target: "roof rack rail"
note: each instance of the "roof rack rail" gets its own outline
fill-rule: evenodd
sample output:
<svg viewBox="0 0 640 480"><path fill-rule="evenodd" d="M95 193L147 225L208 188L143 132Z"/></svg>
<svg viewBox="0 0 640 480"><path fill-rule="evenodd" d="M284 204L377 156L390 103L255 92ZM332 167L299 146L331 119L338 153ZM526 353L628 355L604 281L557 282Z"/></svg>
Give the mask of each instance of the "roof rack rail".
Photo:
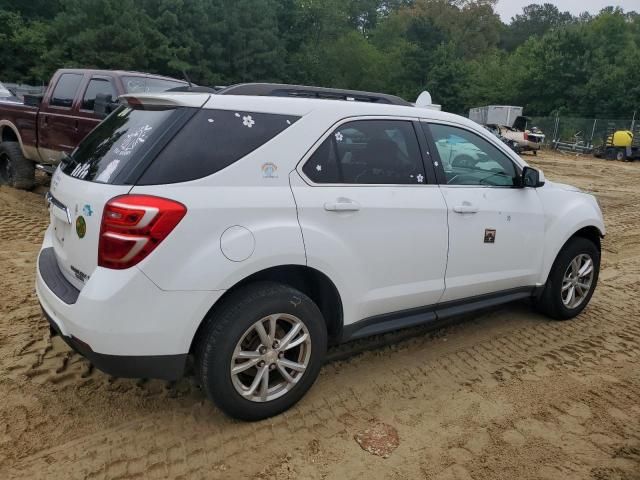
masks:
<svg viewBox="0 0 640 480"><path fill-rule="evenodd" d="M309 86L281 84L267 83L244 83L230 86L215 93L219 94L228 95L273 96L301 98L309 98L339 100L408 106L412 106L412 104L397 96L379 93L360 91Z"/></svg>

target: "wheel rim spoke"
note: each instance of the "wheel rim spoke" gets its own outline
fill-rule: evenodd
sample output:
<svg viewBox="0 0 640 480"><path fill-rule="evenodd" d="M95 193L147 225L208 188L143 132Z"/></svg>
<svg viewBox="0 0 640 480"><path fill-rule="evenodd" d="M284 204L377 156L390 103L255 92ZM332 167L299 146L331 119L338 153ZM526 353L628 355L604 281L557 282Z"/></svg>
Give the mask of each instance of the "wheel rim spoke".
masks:
<svg viewBox="0 0 640 480"><path fill-rule="evenodd" d="M593 270L593 266L592 262L589 258L580 269L578 273L578 277L581 278L591 274Z"/></svg>
<svg viewBox="0 0 640 480"><path fill-rule="evenodd" d="M232 370L232 375L236 375L245 371L255 366L261 361L261 357L259 357L247 361L234 367Z"/></svg>
<svg viewBox="0 0 640 480"><path fill-rule="evenodd" d="M294 383L295 379L288 373L280 361L278 362L277 363L277 367L279 372L288 383Z"/></svg>
<svg viewBox="0 0 640 480"><path fill-rule="evenodd" d="M308 335L307 334L303 334L294 340L288 343L283 349L285 350L289 350L298 346L304 342L308 339Z"/></svg>
<svg viewBox="0 0 640 480"><path fill-rule="evenodd" d="M237 359L253 359L261 357L260 353L256 351L238 351L235 355L236 360Z"/></svg>
<svg viewBox="0 0 640 480"><path fill-rule="evenodd" d="M267 400L268 391L269 387L269 368L265 366L261 381L260 396L263 401Z"/></svg>
<svg viewBox="0 0 640 480"><path fill-rule="evenodd" d="M285 368L288 368L295 371L302 372L306 369L306 366L302 364L298 363L285 359L281 359L277 362Z"/></svg>
<svg viewBox="0 0 640 480"><path fill-rule="evenodd" d="M265 346L270 346L272 342L270 340L269 336L266 331L264 327L264 325L262 321L260 321L255 324L255 330L259 336L262 345Z"/></svg>
<svg viewBox="0 0 640 480"><path fill-rule="evenodd" d="M279 315L275 314L276 315L271 315L269 318L269 338L271 345L276 339L277 321L279 317Z"/></svg>
<svg viewBox="0 0 640 480"><path fill-rule="evenodd" d="M280 349L282 350L286 350L291 347L288 347L292 339L299 333L302 328L302 325L303 324L299 323L295 325L292 328L285 336L281 341L280 345Z"/></svg>
<svg viewBox="0 0 640 480"><path fill-rule="evenodd" d="M251 384L244 394L245 396L249 396L253 395L253 394L260 383L266 371L268 371L268 367L266 366L262 366L258 371Z"/></svg>

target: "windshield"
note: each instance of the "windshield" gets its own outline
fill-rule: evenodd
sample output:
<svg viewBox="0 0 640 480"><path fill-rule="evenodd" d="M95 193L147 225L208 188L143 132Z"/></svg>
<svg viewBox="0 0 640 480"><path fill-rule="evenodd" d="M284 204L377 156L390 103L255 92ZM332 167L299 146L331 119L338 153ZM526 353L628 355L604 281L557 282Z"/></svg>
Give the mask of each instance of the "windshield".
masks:
<svg viewBox="0 0 640 480"><path fill-rule="evenodd" d="M61 168L64 173L79 179L101 183L113 183L117 175L128 165L139 161L153 144L155 140L164 134L172 123L172 119L182 108L168 108L149 110L138 109L127 106L121 106L107 118L83 140L69 157L62 163Z"/></svg>
<svg viewBox="0 0 640 480"><path fill-rule="evenodd" d="M152 93L163 92L176 87L184 87L188 83L175 80L171 80L158 78L139 76L124 76L122 79L126 93Z"/></svg>

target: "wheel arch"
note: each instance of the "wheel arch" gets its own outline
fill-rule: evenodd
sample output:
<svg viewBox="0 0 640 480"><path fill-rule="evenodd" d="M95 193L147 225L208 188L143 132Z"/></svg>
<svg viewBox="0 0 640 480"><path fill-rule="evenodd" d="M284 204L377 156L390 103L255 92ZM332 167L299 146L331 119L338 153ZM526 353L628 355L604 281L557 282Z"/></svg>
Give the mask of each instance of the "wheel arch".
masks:
<svg viewBox="0 0 640 480"><path fill-rule="evenodd" d="M543 281L546 283L552 268L558 256L571 240L577 237L587 239L595 244L599 252L601 252L601 246L604 235L603 231L597 226L592 224L588 224L580 227L572 233L567 236L567 237L556 250L554 255L550 262L548 260L545 266Z"/></svg>
<svg viewBox="0 0 640 480"><path fill-rule="evenodd" d="M23 144L22 139L17 128L12 123L7 120L0 120L0 142L18 142L22 151L23 155L26 157Z"/></svg>
<svg viewBox="0 0 640 480"><path fill-rule="evenodd" d="M307 295L317 304L323 315L325 322L330 343L338 342L342 335L343 323L343 312L342 301L338 290L334 283L328 276L316 269L305 265L281 265L264 269L248 276L239 281L226 291L214 304L201 321L192 338L189 353L193 352L208 317L215 314L215 310L234 292L249 284L261 281L273 281L284 284L299 290Z"/></svg>

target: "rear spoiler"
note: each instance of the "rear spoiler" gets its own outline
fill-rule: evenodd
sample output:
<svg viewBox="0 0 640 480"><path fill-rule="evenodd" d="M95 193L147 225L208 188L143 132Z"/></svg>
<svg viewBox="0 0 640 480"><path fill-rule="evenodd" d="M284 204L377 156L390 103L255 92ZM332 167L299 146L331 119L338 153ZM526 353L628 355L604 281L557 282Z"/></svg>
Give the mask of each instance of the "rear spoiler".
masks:
<svg viewBox="0 0 640 480"><path fill-rule="evenodd" d="M123 103L134 107L139 106L162 107L176 107L180 106L187 107L194 107L198 108L203 106L211 97L211 93L192 93L170 92L160 92L156 94L127 94L120 97L120 99Z"/></svg>

